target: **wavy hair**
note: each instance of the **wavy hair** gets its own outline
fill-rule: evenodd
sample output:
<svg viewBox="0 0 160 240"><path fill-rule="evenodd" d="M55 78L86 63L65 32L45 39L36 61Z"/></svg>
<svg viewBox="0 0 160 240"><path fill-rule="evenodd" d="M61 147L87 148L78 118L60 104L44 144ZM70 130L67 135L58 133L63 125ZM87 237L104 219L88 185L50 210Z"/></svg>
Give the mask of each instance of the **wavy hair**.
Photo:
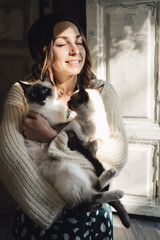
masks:
<svg viewBox="0 0 160 240"><path fill-rule="evenodd" d="M44 78L45 74L49 72L50 77L51 81L57 86L58 89L58 83L57 83L53 73L53 65L54 57L53 48L54 42L53 37L50 41L50 42L37 52L36 60L35 63L32 68L30 73L26 76L25 80L34 82ZM72 21L69 21L75 24L79 31L83 39L83 45L85 49L86 53L86 56L84 65L81 71L77 76L77 84L86 87L91 87L92 69L92 63L90 51L88 47L87 42L84 35L82 30L78 24Z"/></svg>

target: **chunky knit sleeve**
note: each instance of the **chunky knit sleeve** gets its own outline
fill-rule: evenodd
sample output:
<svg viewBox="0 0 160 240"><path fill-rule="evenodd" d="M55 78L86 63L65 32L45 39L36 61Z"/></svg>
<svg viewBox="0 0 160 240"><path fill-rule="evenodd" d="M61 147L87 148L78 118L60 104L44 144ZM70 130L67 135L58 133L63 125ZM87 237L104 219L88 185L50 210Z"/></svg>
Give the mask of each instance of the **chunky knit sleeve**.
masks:
<svg viewBox="0 0 160 240"><path fill-rule="evenodd" d="M12 196L28 216L33 220L39 225L44 228L51 224L58 215L62 210L65 204L60 197L48 183L42 178L38 175L34 168L33 162L27 153L25 146L23 137L21 133L22 125L22 121L26 113L26 105L24 97L21 89L17 83L11 89L9 93L6 101L4 107L4 112L3 117L0 128L0 177L6 187Z"/></svg>
<svg viewBox="0 0 160 240"><path fill-rule="evenodd" d="M107 142L100 150L97 154L98 158L100 158L104 165L107 169L111 167L113 167L117 169L119 174L122 169L126 163L127 159L128 148L128 144L126 134L124 128L123 121L121 113L121 109L119 99L116 92L113 87L109 82L98 80L93 80L94 86L95 88L99 86L100 85L104 84L103 90L102 90L101 94L104 104L107 116L108 123L110 128L110 136Z"/></svg>

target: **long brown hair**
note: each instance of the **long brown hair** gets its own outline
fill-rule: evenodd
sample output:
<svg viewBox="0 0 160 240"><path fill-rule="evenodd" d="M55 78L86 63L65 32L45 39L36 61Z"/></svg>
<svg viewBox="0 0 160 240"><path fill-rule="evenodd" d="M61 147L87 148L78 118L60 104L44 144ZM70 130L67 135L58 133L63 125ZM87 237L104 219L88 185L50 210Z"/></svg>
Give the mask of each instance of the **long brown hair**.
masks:
<svg viewBox="0 0 160 240"><path fill-rule="evenodd" d="M50 77L54 84L58 87L58 84L57 84L53 74L53 59L54 61L53 46L54 42L53 37L48 41L48 44L45 44L41 50L40 48L38 52L37 53L35 63L32 68L30 73L26 76L25 80L34 82L41 79L45 76L46 72L49 73ZM85 62L83 68L77 77L77 83L86 87L90 87L91 85L92 69L91 71L92 65L91 56L90 51L87 44L85 37L81 28L78 24L71 20L66 20L69 21L76 25L83 39L83 45L85 49L86 53L86 57ZM54 26L52 29L52 33L53 31L53 30ZM44 35L43 38L45 37Z"/></svg>

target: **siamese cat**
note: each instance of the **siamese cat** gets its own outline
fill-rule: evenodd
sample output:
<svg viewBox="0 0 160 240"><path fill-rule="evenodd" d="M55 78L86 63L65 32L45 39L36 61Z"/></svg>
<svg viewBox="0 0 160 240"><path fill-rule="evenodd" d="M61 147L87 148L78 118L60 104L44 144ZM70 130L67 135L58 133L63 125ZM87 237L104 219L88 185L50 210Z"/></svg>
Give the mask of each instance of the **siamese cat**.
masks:
<svg viewBox="0 0 160 240"><path fill-rule="evenodd" d="M68 102L68 107L73 111L77 113L76 117L63 129L67 130L71 130L75 133L77 138L81 141L81 143L75 139L74 140L76 144L75 148L86 156L89 161L94 165L97 176L99 176L105 171L103 166L96 157L96 151L100 148L102 144L107 143L110 132L107 120L106 112L104 106L103 101L100 95L103 86L96 89L85 89L81 87L79 91L75 91ZM130 228L130 219L128 214L123 206L120 201L114 201L109 204L114 207L119 215L120 218L123 224L126 228ZM73 150L73 145L72 148Z"/></svg>
<svg viewBox="0 0 160 240"><path fill-rule="evenodd" d="M116 170L112 169L103 172L98 178L88 174L78 165L74 163L70 163L60 160L55 159L48 156L47 151L48 145L43 143L38 143L24 139L29 153L34 161L37 168L40 174L49 182L50 182L63 198L69 206L69 207L74 208L81 204L91 206L91 209L100 204L117 200L123 197L123 192L119 190L106 191L102 192L101 190L108 185L110 181L116 174ZM32 110L33 111L40 114L47 119L52 127L57 124L66 122L66 115L65 110L61 104L57 100L57 94L56 87L54 87L50 80L46 77L44 80L31 84L26 84L22 82L19 82L24 92L28 105L28 111Z"/></svg>
<svg viewBox="0 0 160 240"><path fill-rule="evenodd" d="M82 143L82 144L88 148L92 155L96 155L96 152L100 146L106 142L109 137L110 131L104 106L102 99L99 93L102 89L103 86L100 87L96 89L85 89L81 87L80 90L79 90L72 94L71 98L68 102L68 106L70 110L74 111L77 115L76 116L64 129L68 131L71 130L75 133L77 137Z"/></svg>

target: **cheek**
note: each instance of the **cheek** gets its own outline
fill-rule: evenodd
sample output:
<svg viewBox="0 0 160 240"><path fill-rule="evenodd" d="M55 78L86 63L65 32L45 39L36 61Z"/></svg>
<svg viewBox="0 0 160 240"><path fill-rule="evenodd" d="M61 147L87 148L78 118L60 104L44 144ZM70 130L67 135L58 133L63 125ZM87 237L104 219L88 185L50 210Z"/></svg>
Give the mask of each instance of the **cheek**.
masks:
<svg viewBox="0 0 160 240"><path fill-rule="evenodd" d="M54 55L53 60L54 58L53 63L55 64L64 60L66 55L66 52L64 48L63 49L61 48L53 48L53 57Z"/></svg>
<svg viewBox="0 0 160 240"><path fill-rule="evenodd" d="M62 53L60 52L57 53L57 52L54 53L54 57L53 60L54 58L53 62L55 63L60 62L63 58L63 51Z"/></svg>
<svg viewBox="0 0 160 240"><path fill-rule="evenodd" d="M63 53L54 54L53 63L53 67L55 70L59 70L63 67L64 57L64 53L62 52Z"/></svg>

